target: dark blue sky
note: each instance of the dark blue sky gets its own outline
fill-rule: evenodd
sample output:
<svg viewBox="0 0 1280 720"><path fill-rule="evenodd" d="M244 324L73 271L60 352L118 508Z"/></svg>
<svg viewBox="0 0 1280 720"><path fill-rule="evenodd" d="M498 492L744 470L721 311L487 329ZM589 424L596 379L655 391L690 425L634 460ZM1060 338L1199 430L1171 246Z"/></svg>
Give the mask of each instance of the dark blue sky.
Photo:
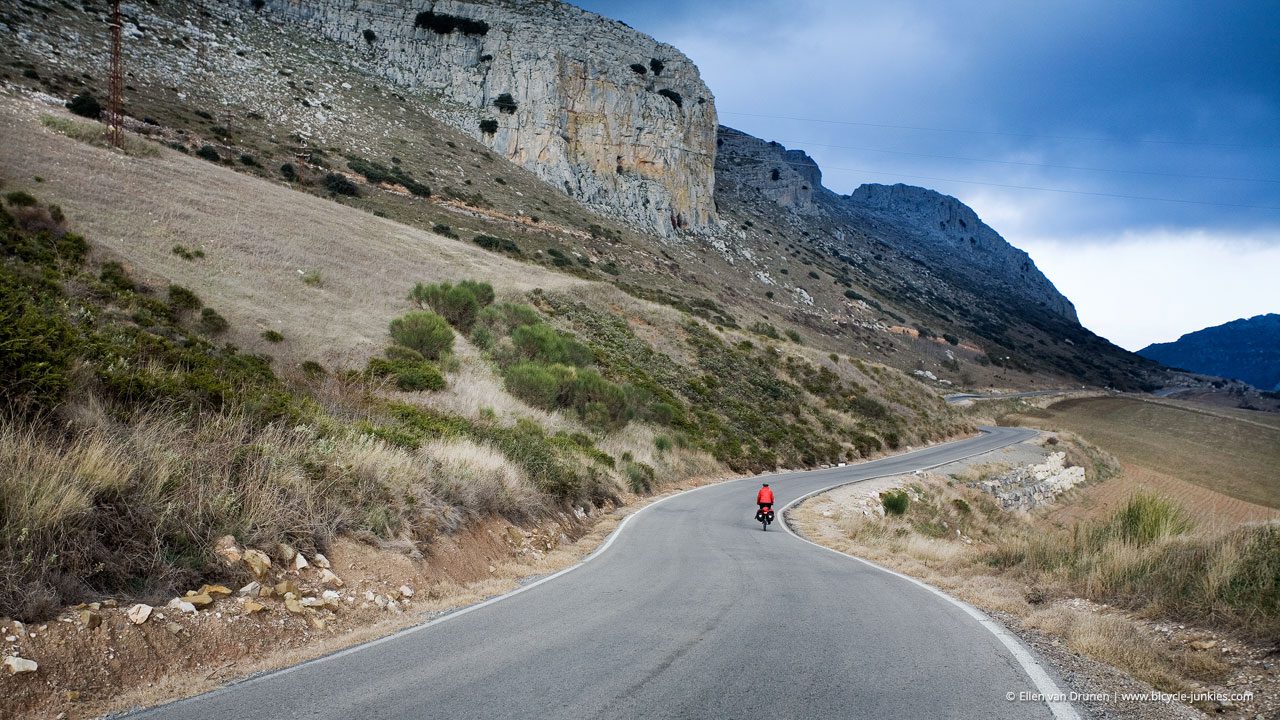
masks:
<svg viewBox="0 0 1280 720"><path fill-rule="evenodd" d="M1280 5L1274 2L890 2L680 2L592 0L576 3L676 45L696 62L717 100L721 123L809 152L823 168L826 186L845 193L864 182L903 182L931 187L966 201L1011 242L1029 251L1046 274L1078 304L1084 324L1130 349L1243 316L1280 311ZM1000 186L1051 188L1060 192Z"/></svg>

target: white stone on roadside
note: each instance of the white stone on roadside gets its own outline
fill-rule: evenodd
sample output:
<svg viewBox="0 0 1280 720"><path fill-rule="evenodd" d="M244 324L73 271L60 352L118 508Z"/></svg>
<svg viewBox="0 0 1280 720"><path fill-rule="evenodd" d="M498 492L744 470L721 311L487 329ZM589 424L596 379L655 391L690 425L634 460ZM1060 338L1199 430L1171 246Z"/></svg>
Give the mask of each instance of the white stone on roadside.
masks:
<svg viewBox="0 0 1280 720"><path fill-rule="evenodd" d="M153 609L150 605L138 603L127 609L126 614L131 623L136 625L140 625L146 622L151 614Z"/></svg>
<svg viewBox="0 0 1280 720"><path fill-rule="evenodd" d="M234 536L230 535L219 537L215 542L215 554L219 556L225 564L233 566L240 562L243 557L243 552L238 545Z"/></svg>
<svg viewBox="0 0 1280 720"><path fill-rule="evenodd" d="M35 661L15 656L6 656L2 664L10 674L34 672L38 669L38 665Z"/></svg>
<svg viewBox="0 0 1280 720"><path fill-rule="evenodd" d="M343 587L345 583L334 573L328 569L322 569L319 577L320 583L329 588L336 588Z"/></svg>
<svg viewBox="0 0 1280 720"><path fill-rule="evenodd" d="M167 607L178 610L185 613L194 614L197 612L195 605L180 598L174 598L165 606Z"/></svg>
<svg viewBox="0 0 1280 720"><path fill-rule="evenodd" d="M238 595L245 597L258 597L263 586L257 581L252 581L238 590Z"/></svg>
<svg viewBox="0 0 1280 720"><path fill-rule="evenodd" d="M405 597L413 597L415 593L413 589L406 585L401 585L399 589L400 594Z"/></svg>
<svg viewBox="0 0 1280 720"><path fill-rule="evenodd" d="M300 604L304 607L317 607L322 606L326 603L320 598L308 596L301 599Z"/></svg>
<svg viewBox="0 0 1280 720"><path fill-rule="evenodd" d="M331 563L323 553L317 553L314 557L314 564L320 568L325 569L331 568Z"/></svg>
<svg viewBox="0 0 1280 720"><path fill-rule="evenodd" d="M270 558L262 551L250 548L243 552L243 561L249 568L254 575L258 577L263 577L272 564Z"/></svg>
<svg viewBox="0 0 1280 720"><path fill-rule="evenodd" d="M300 571L308 567L309 563L302 553L299 552L294 555L292 563L292 569L296 572Z"/></svg>

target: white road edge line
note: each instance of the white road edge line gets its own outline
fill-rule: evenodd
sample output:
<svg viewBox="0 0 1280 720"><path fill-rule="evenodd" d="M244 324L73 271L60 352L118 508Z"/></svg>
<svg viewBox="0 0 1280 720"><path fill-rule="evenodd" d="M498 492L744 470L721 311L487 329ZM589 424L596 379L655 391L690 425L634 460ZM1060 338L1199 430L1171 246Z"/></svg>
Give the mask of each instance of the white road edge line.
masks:
<svg viewBox="0 0 1280 720"><path fill-rule="evenodd" d="M251 676L197 695L145 708L149 710L199 697L216 695L228 690L254 684L273 677L288 674L300 669L353 654L401 637L421 631L523 593L580 568L609 549L632 519L649 509L674 498L727 483L743 480L745 476L731 478L671 494L643 506L626 516L608 536L602 544L581 560L554 573L510 591L446 613L427 622L408 627L391 634L293 665ZM918 448L925 450L963 442L973 438L963 438ZM787 471L756 476L763 477L821 470L821 467L809 470ZM866 462L874 462L895 457L891 455ZM916 450L911 450L900 455L908 455Z"/></svg>
<svg viewBox="0 0 1280 720"><path fill-rule="evenodd" d="M919 586L944 599L963 610L990 632L1004 645L1018 662L1043 698L1055 698L1045 702L1056 720L1081 720L1073 705L1069 701L1055 699L1065 696L1037 659L1002 625L974 606L950 595L940 589L918 579L882 566L866 559L825 546L808 539L793 530L787 521L786 514L788 510L808 499L837 488L887 476L881 475L856 480L841 482L806 494L786 504L779 513L783 529L795 538L818 548L861 563ZM993 448L916 470L928 470L1001 448Z"/></svg>
<svg viewBox="0 0 1280 720"><path fill-rule="evenodd" d="M205 697L211 697L293 672L314 665L344 657L429 628L515 596L569 573L582 567L608 550L632 519L649 509L669 500L713 487L748 478L744 476L728 479L674 493L643 506L625 517L600 546L578 562L549 575L505 593L446 613L427 622L408 627L391 634L287 667L261 673L190 697L177 699L157 705L128 711L114 717L143 717L150 712L167 706ZM857 480L839 482L796 499L782 508L783 526L793 537L827 550L839 552L813 543L793 532L786 524L784 514L791 506L813 495L844 485L885 476L885 474ZM1003 446L983 450L917 469L925 470L999 449ZM817 468L809 470L794 470L753 476L758 478L835 469L831 468ZM927 450L967 441L973 438L963 438L917 448ZM891 455L869 461L865 464L906 456L917 450L911 450L896 456ZM954 603L959 601L932 587L923 585ZM1080 720L1073 712L1069 715L1057 716L1057 720ZM875 565L859 558L839 553L851 558ZM924 585L915 579L899 575L908 580ZM1056 688L1051 679L1045 677L1050 686ZM888 573L899 574L885 568L879 568ZM847 465L851 469L862 463ZM981 621L985 616L975 615ZM972 613L980 612L971 608ZM1019 658L1020 664L1027 665Z"/></svg>

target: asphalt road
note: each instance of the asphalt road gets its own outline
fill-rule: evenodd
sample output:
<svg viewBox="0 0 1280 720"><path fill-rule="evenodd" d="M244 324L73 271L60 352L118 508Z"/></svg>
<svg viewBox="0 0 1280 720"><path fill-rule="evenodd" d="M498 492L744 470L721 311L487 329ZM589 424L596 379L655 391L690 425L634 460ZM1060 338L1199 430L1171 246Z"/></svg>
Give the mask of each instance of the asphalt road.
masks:
<svg viewBox="0 0 1280 720"><path fill-rule="evenodd" d="M978 400L1011 399L1037 397L1055 395L1073 391L1073 389L1049 389L1045 390L1016 392L1010 393L989 393L985 394L965 393L958 393L946 395L944 399L949 403L955 403L967 400Z"/></svg>
<svg viewBox="0 0 1280 720"><path fill-rule="evenodd" d="M1006 694L1045 691L1044 673L1022 649L1023 659L967 609L912 581L811 544L775 525L765 533L753 519L758 478L746 478L674 496L636 514L603 550L575 569L500 600L374 643L137 714L130 717L199 719L304 718L378 719L555 718L1053 718L1045 702L1006 700ZM1023 440L1033 431L995 427L979 437L854 466L769 476L779 507L808 493L844 482L928 467ZM1027 673L1040 672L1039 687Z"/></svg>

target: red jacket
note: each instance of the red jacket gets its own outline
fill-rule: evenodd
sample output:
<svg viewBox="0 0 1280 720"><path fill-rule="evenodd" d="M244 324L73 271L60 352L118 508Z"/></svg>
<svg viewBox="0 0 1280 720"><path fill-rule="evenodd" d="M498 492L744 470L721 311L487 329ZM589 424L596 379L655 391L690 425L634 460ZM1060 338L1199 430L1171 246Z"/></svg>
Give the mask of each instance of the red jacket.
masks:
<svg viewBox="0 0 1280 720"><path fill-rule="evenodd" d="M757 504L772 504L774 501L774 496L770 487L762 487L757 494Z"/></svg>

